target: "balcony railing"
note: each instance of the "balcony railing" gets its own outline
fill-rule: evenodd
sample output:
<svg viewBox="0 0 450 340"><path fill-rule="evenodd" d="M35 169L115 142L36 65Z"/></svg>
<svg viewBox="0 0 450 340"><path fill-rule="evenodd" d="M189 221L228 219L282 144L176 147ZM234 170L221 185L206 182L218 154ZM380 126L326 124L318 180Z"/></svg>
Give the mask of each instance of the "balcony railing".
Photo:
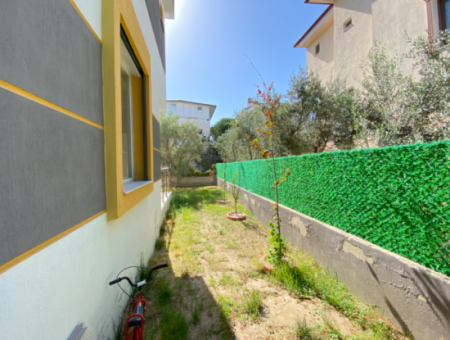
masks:
<svg viewBox="0 0 450 340"><path fill-rule="evenodd" d="M161 196L161 200L164 201L169 196L171 191L172 191L172 180L170 172L168 167L163 167L165 168L161 168L161 179L162 183Z"/></svg>

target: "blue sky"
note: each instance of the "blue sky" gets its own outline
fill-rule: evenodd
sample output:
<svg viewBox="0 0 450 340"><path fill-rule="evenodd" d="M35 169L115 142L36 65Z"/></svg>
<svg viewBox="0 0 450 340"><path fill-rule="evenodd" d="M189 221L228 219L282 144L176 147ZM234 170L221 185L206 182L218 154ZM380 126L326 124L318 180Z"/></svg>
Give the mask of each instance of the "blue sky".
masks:
<svg viewBox="0 0 450 340"><path fill-rule="evenodd" d="M211 124L215 124L220 118L233 117L234 111L245 106L249 97L255 97L256 85L261 85L261 80L244 54L248 55L260 72L267 84L273 82L276 89L284 94L288 88L290 75L298 72L300 66L306 68L306 53L304 49L293 49L294 44L327 7L323 5L304 4L302 0L175 0L175 20L166 20L167 99L191 101L217 105Z"/></svg>

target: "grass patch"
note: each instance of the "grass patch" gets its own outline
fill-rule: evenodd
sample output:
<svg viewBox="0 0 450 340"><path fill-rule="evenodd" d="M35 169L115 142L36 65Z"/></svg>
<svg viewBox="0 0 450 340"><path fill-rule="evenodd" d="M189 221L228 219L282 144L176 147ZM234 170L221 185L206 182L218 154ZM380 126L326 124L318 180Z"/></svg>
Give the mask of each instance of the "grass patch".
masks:
<svg viewBox="0 0 450 340"><path fill-rule="evenodd" d="M193 321L191 322L195 325L194 326L198 324L199 324L200 320L200 314L199 310L196 305L194 308L194 309L193 313L192 318Z"/></svg>
<svg viewBox="0 0 450 340"><path fill-rule="evenodd" d="M282 284L287 290L303 299L314 296L328 303L341 313L359 325L364 330L368 330L372 335L372 339L397 339L397 333L391 329L368 308L366 307L350 293L346 287L332 276L324 271L320 266L311 261L301 261L300 266L293 266L288 263L284 263L274 270L271 274L272 278ZM330 339L340 339L338 334L334 334L329 328Z"/></svg>
<svg viewBox="0 0 450 340"><path fill-rule="evenodd" d="M252 320L257 320L261 315L263 308L263 300L261 296L257 290L253 290L248 294L244 294L244 297L242 305L242 309L244 313L248 315Z"/></svg>
<svg viewBox="0 0 450 340"><path fill-rule="evenodd" d="M189 328L188 323L187 323L183 314L173 312L170 308L164 312L160 323L161 333L161 340L182 340L187 339Z"/></svg>
<svg viewBox="0 0 450 340"><path fill-rule="evenodd" d="M170 302L170 300L174 294L173 289L168 282L164 280L158 287L156 291L156 300L158 304L160 307L165 306Z"/></svg>
<svg viewBox="0 0 450 340"><path fill-rule="evenodd" d="M308 326L305 319L301 322L297 322L296 330L295 331L295 335L297 339L306 340L315 340L316 338L314 335L314 328Z"/></svg>

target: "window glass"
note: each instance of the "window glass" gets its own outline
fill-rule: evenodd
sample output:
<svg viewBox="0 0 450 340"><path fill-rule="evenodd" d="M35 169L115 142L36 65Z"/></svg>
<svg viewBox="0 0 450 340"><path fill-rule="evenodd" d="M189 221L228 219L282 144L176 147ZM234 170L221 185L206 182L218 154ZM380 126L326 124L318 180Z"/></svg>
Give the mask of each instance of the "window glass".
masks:
<svg viewBox="0 0 450 340"><path fill-rule="evenodd" d="M130 90L130 76L122 66L121 71L121 87L122 121L122 141L123 175L123 179L128 179L132 178L132 149L131 138L132 134L131 127L131 113Z"/></svg>
<svg viewBox="0 0 450 340"><path fill-rule="evenodd" d="M171 104L170 109L173 113L177 113L177 109L176 104Z"/></svg>
<svg viewBox="0 0 450 340"><path fill-rule="evenodd" d="M441 0L440 5L440 11L442 27L443 30L448 29L450 29L450 0Z"/></svg>
<svg viewBox="0 0 450 340"><path fill-rule="evenodd" d="M120 49L121 57L121 98L122 120L122 158L123 176L124 182L132 181L134 177L133 156L133 126L132 122L133 98L132 78L136 77L142 79L141 75L136 66L123 40L121 40L121 45Z"/></svg>

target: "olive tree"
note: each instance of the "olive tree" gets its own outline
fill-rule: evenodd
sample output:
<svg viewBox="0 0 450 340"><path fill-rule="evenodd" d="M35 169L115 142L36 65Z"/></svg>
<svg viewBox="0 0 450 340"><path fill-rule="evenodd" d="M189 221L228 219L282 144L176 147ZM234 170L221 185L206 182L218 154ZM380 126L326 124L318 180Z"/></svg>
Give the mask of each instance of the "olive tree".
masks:
<svg viewBox="0 0 450 340"><path fill-rule="evenodd" d="M170 173L178 178L178 179L189 174L189 168L192 163L200 160L202 154L207 147L207 143L198 132L198 127L192 122L187 122L180 124L179 120L177 115L170 112L161 115L161 153L162 163L170 168Z"/></svg>

